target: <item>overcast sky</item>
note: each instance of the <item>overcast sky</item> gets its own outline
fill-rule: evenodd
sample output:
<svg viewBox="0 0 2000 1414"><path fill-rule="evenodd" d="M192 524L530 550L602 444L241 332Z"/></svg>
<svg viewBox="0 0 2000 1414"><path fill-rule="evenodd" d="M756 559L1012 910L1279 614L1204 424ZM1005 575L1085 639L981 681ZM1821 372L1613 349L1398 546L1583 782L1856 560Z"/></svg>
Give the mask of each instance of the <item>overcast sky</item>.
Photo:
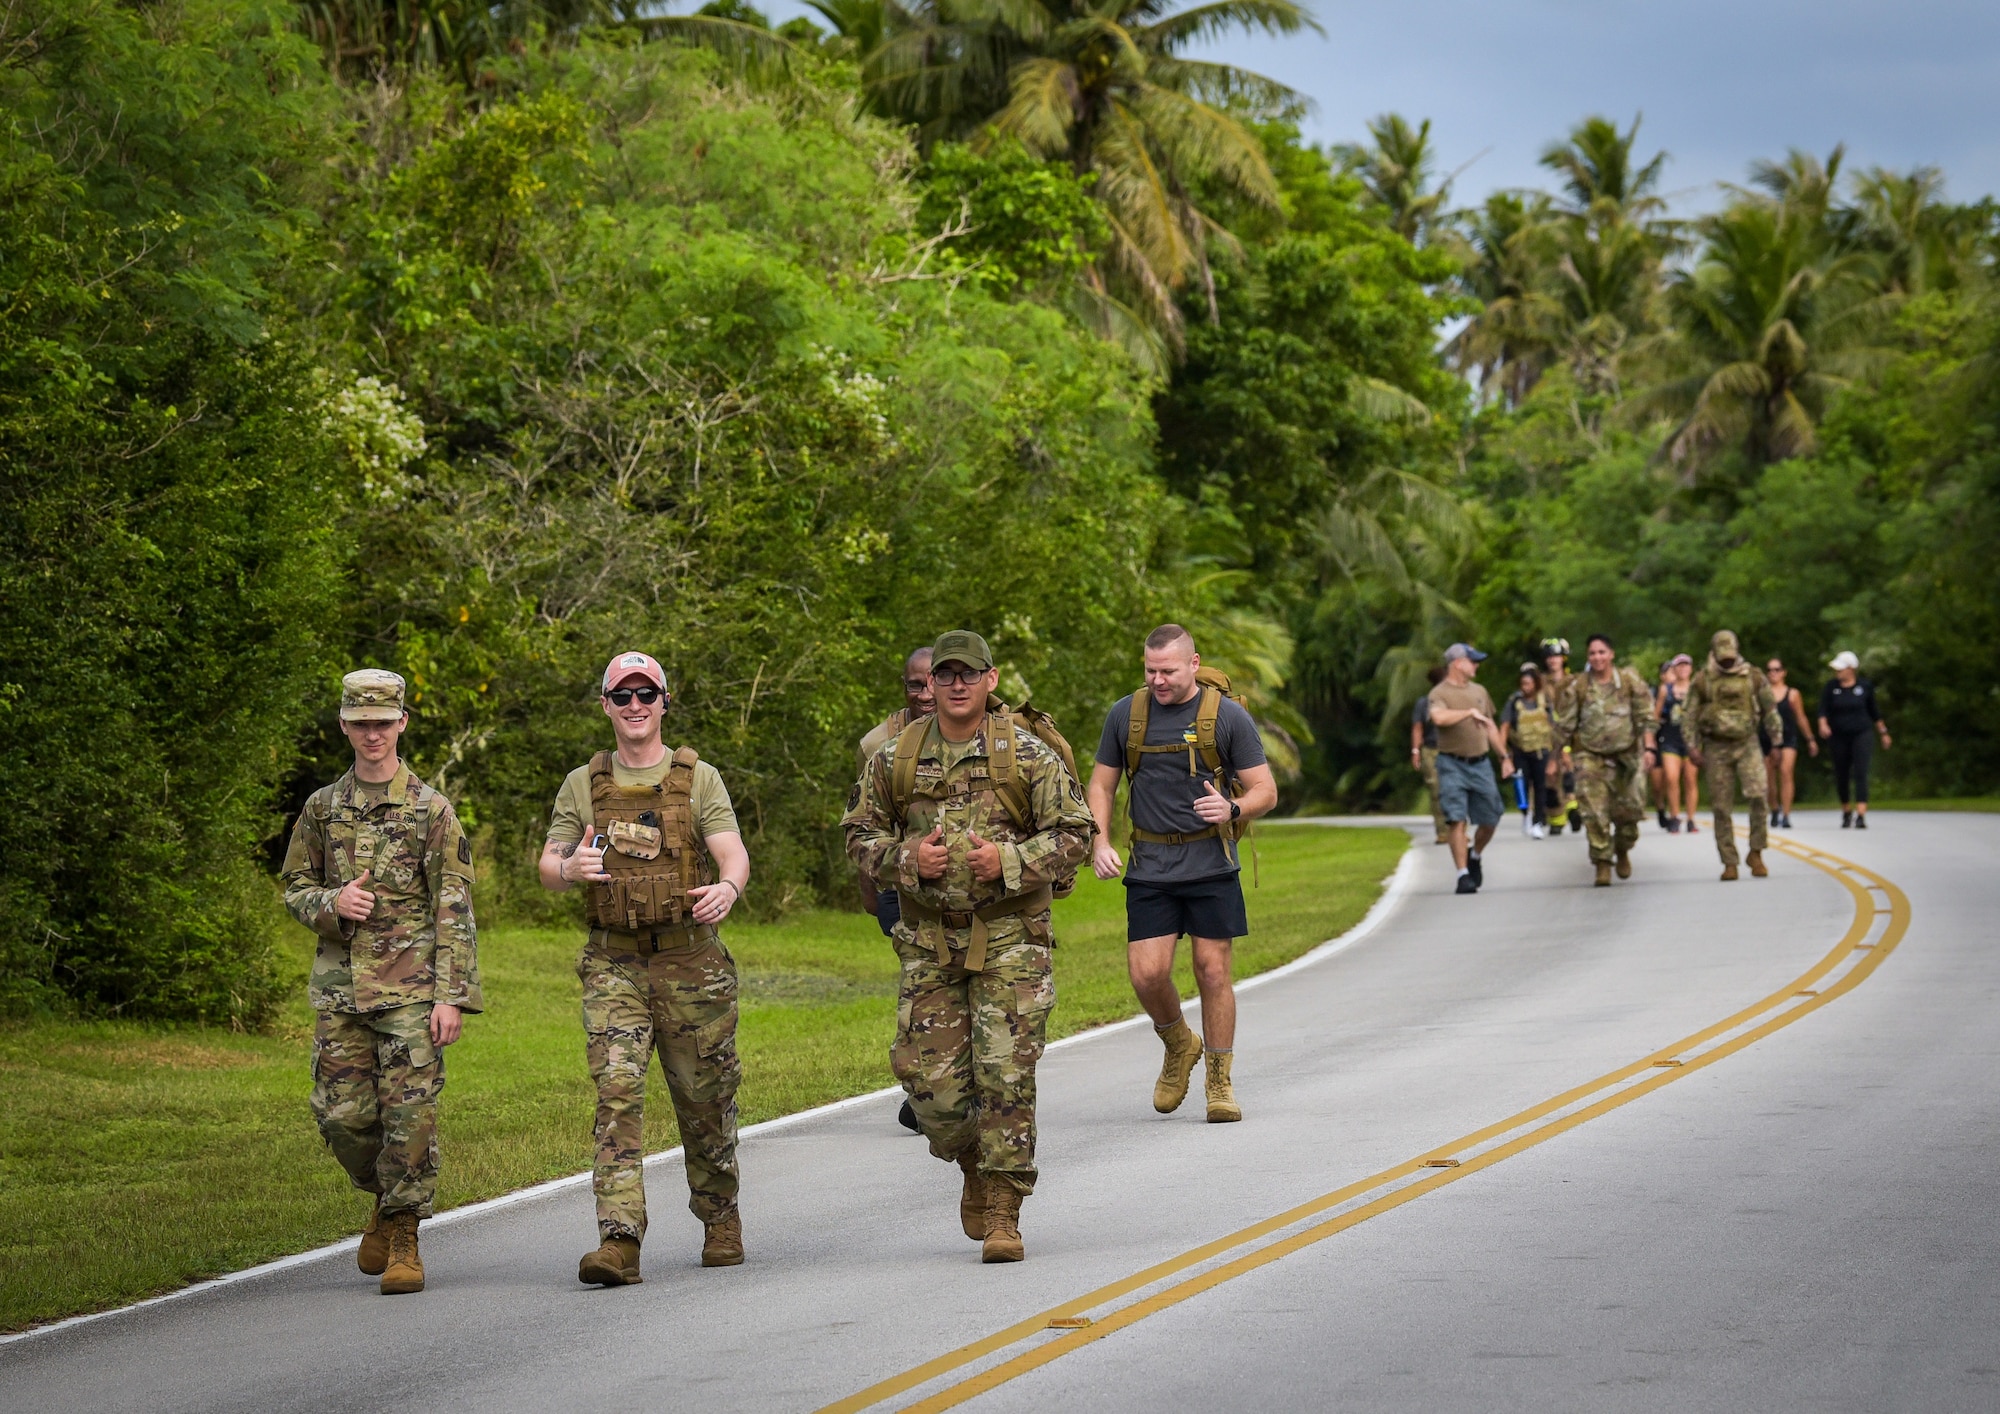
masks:
<svg viewBox="0 0 2000 1414"><path fill-rule="evenodd" d="M2000 0L1678 0L1671 4L1613 0L1310 0L1328 36L1219 40L1197 52L1277 77L1314 100L1307 136L1323 142L1361 139L1367 119L1393 109L1414 120L1429 117L1445 171L1476 158L1455 187L1455 204L1471 204L1493 188L1546 183L1538 152L1583 117L1598 112L1624 125L1642 111L1641 150L1670 152L1664 183L1683 211L1711 206L1717 181L1742 181L1749 162L1800 146L1823 156L1837 141L1847 143L1850 165L1942 166L1955 200L2000 192ZM804 11L792 0L768 0L775 20Z"/></svg>

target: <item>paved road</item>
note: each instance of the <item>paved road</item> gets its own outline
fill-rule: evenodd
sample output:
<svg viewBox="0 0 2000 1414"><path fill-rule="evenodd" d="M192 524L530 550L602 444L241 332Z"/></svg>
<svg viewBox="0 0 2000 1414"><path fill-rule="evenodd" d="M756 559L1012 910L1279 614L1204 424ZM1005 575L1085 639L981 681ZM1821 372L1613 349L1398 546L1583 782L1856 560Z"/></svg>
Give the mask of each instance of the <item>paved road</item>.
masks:
<svg viewBox="0 0 2000 1414"><path fill-rule="evenodd" d="M1591 890L1580 838L1534 843L1503 830L1481 896L1453 897L1445 851L1421 843L1406 897L1365 941L1243 997L1238 1073L1245 1123L1209 1127L1194 1112L1160 1119L1147 1103L1158 1046L1141 1028L1107 1033L1052 1052L1043 1073L1043 1187L1024 1209L1028 1262L988 1269L955 1227L956 1174L899 1133L884 1099L755 1136L744 1150L748 1266L701 1271L696 1222L677 1207L674 1169L652 1171L656 1218L644 1286L604 1292L575 1284L574 1260L592 1237L587 1194L576 1187L432 1229L425 1244L432 1289L421 1298L380 1299L345 1254L0 1347L0 1410L278 1410L815 1409L1024 1321L1036 1332L900 1394L887 1408L1065 1349L979 1395L973 1408L1971 1409L2000 1407L2000 966L1994 917L2000 817L1886 815L1865 835L1805 813L1793 838L1863 865L1907 894L1910 923L1894 952L1838 948L1858 915L1871 940L1893 924L1886 901L1796 857L1777 858L1771 879L1719 886L1710 839L1646 834L1631 883ZM1331 1193L1320 1210L1087 1308L1098 1326L1069 1335L1040 1332L1043 1313ZM1763 998L1774 1033L1726 1054L1743 1030L1679 1044ZM1275 1259L1271 1243L1331 1220L1345 1229ZM1831 956L1816 999L1787 1000L1798 977ZM1606 1085L1552 1109L1543 1103L1606 1074ZM1481 1141L1476 1132L1525 1110L1537 1117ZM1450 1153L1459 1169L1415 1166Z"/></svg>

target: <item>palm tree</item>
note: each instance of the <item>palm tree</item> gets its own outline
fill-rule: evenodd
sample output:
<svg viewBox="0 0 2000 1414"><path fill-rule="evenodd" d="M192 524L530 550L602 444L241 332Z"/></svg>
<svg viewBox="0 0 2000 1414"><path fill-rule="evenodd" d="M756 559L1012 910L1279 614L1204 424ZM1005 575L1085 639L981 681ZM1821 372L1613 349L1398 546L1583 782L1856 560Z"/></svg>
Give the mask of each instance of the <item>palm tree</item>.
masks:
<svg viewBox="0 0 2000 1414"><path fill-rule="evenodd" d="M1277 188L1257 135L1230 108L1240 103L1262 112L1301 99L1280 83L1237 67L1185 58L1187 46L1229 28L1287 34L1319 27L1300 0L1216 0L1174 13L1169 0L890 0L888 37L863 62L864 81L880 109L913 125L923 147L943 140L1018 141L1038 157L1064 160L1092 179L1110 228L1110 245L1091 274L1089 287L1100 325L1132 342L1145 331L1177 348L1181 322L1176 296L1192 281L1200 283L1215 315L1207 252L1211 239L1229 245L1230 235L1196 203L1196 191L1206 188L1275 208Z"/></svg>
<svg viewBox="0 0 2000 1414"><path fill-rule="evenodd" d="M1878 167L1858 175L1853 182L1853 201L1846 209L1848 239L1856 248L1873 253L1880 261L1883 286L1897 294L1917 296L1935 289L1959 289L1981 269L1980 240L1985 225L1982 209L1948 205L1944 200L1944 175L1934 167L1920 166L1903 175Z"/></svg>
<svg viewBox="0 0 2000 1414"><path fill-rule="evenodd" d="M1414 129L1402 115L1390 112L1367 124L1373 146L1342 145L1335 150L1345 169L1360 179L1369 203L1386 211L1391 227L1412 244L1421 244L1441 219L1444 205L1449 199L1451 178L1432 186L1436 156L1430 142L1431 122L1425 118Z"/></svg>
<svg viewBox="0 0 2000 1414"><path fill-rule="evenodd" d="M1565 141L1548 145L1539 159L1541 165L1559 174L1566 203L1559 207L1565 215L1594 226L1622 223L1639 225L1658 235L1669 235L1671 228L1664 220L1665 201L1657 189L1668 155L1663 150L1635 168L1635 147L1641 116L1622 134L1610 120L1594 115L1575 127Z"/></svg>
<svg viewBox="0 0 2000 1414"><path fill-rule="evenodd" d="M1554 235L1551 199L1545 193L1502 191L1491 194L1480 208L1455 214L1459 290L1480 302L1482 309L1446 344L1446 356L1461 373L1476 377L1482 391L1497 391L1511 405L1521 402L1554 359L1560 343L1559 308L1547 291Z"/></svg>
<svg viewBox="0 0 2000 1414"><path fill-rule="evenodd" d="M1894 297L1881 294L1867 255L1829 248L1819 207L1807 191L1800 201L1745 198L1698 224L1704 247L1694 269L1674 276L1666 289L1673 327L1661 340L1661 354L1682 371L1634 400L1634 411L1664 410L1679 417L1661 452L1693 473L1715 450L1740 444L1754 462L1769 462L1809 452L1815 444L1815 425L1831 394L1884 357L1869 341Z"/></svg>

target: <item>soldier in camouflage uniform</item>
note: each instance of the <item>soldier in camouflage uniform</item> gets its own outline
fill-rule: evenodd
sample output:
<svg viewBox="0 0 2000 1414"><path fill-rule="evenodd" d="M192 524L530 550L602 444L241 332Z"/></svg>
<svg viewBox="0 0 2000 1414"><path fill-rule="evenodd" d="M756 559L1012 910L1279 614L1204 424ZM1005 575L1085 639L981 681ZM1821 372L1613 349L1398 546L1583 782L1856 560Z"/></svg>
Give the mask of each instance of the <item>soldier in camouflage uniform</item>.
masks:
<svg viewBox="0 0 2000 1414"><path fill-rule="evenodd" d="M398 741L407 724L403 679L391 672L364 669L344 677L340 721L355 750L354 768L308 798L292 833L283 872L286 907L319 937L308 993L316 1013L311 1104L323 1137L356 1187L376 1197L357 1258L362 1272L380 1276L384 1295L422 1291L425 1277L417 1242L418 1222L431 1216L438 1171L435 1112L445 1078L443 1049L459 1037L462 1013L483 1010L472 902L472 852L449 801L416 778L398 756Z"/></svg>
<svg viewBox="0 0 2000 1414"><path fill-rule="evenodd" d="M1720 879L1731 882L1739 877L1739 857L1732 817L1733 800L1738 790L1748 799L1750 818L1748 865L1753 878L1769 874L1761 855L1767 846L1767 783L1759 733L1760 727L1773 742L1783 735L1776 700L1764 675L1741 656L1737 636L1725 629L1714 635L1705 667L1693 676L1683 712L1684 733L1692 762L1703 770L1711 800L1714 838L1723 867Z"/></svg>
<svg viewBox="0 0 2000 1414"><path fill-rule="evenodd" d="M1592 635L1587 646L1588 672L1568 677L1556 714L1557 745L1570 751L1596 885L1609 887L1614 871L1619 879L1631 876L1630 851L1636 843L1644 811L1644 753L1655 746L1656 716L1651 692L1634 671L1616 665L1614 646L1605 635Z"/></svg>
<svg viewBox="0 0 2000 1414"><path fill-rule="evenodd" d="M1080 789L1057 754L1008 715L987 710L997 679L989 649L977 634L955 630L938 639L932 659L938 711L884 746L854 788L843 823L849 855L864 874L900 892L903 912L893 936L902 971L892 1069L908 1085L914 1110L933 1153L963 1172L960 1222L988 1262L1022 1260L1019 1205L1035 1185L1035 1075L1055 994L1052 972L1052 884L1073 873L1088 851L1094 827Z"/></svg>
<svg viewBox="0 0 2000 1414"><path fill-rule="evenodd" d="M1556 803L1547 811L1552 832L1560 833L1566 820L1573 833L1582 827L1581 812L1577 809L1574 760L1559 745L1551 752L1547 767L1547 783ZM1566 666L1570 648L1566 638L1550 637L1542 640L1539 646L1544 667L1543 678L1547 704L1552 713L1560 715L1565 698L1575 679Z"/></svg>
<svg viewBox="0 0 2000 1414"><path fill-rule="evenodd" d="M641 1282L639 1252L647 1227L643 1174L644 1093L651 1057L657 1049L681 1136L691 1209L705 1226L702 1266L734 1266L744 1261L738 1190L736 1093L742 1072L736 1046L739 988L736 965L717 931L748 883L750 863L722 777L689 746L668 753L660 732L669 697L659 663L635 651L614 657L602 677L602 709L613 723L617 745L569 774L558 793L540 863L541 882L553 891L586 884L587 943L579 960L587 1057L597 1091L593 1185L600 1245L580 1259L578 1280L610 1287Z"/></svg>

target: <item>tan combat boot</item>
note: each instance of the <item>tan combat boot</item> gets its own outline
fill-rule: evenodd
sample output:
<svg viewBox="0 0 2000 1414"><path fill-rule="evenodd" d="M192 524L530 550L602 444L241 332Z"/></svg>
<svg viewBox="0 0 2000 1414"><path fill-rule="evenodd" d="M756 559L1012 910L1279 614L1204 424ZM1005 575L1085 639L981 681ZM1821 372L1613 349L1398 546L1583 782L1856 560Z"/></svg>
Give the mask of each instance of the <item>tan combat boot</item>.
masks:
<svg viewBox="0 0 2000 1414"><path fill-rule="evenodd" d="M1188 1092L1192 1070L1202 1055L1202 1040L1187 1024L1184 1017L1165 1033L1157 1032L1166 1050L1160 1074L1155 1086L1153 1101L1156 1111L1165 1114L1175 1112L1184 1101Z"/></svg>
<svg viewBox="0 0 2000 1414"><path fill-rule="evenodd" d="M705 1236L701 1259L703 1267L716 1267L742 1265L744 1258L740 1210L733 1206L726 1212L705 1222Z"/></svg>
<svg viewBox="0 0 2000 1414"><path fill-rule="evenodd" d="M1015 1262L1024 1260L1024 1246L1018 1223L1023 1194L1005 1180L993 1180L986 1183L987 1199L984 1218L985 1234L983 1240L982 1261L986 1263Z"/></svg>
<svg viewBox="0 0 2000 1414"><path fill-rule="evenodd" d="M967 1237L976 1241L983 1241L986 1235L986 1216L988 1183L978 1170L978 1150L975 1144L960 1154L957 1161L964 1177L959 1207L962 1229Z"/></svg>
<svg viewBox="0 0 2000 1414"><path fill-rule="evenodd" d="M388 1231L388 1251L387 1264L381 1279L380 1290L382 1294L407 1294L421 1292L425 1285L425 1276L418 1243L418 1215L412 1210L401 1210L383 1219Z"/></svg>
<svg viewBox="0 0 2000 1414"><path fill-rule="evenodd" d="M1724 882L1735 881L1739 878L1738 866L1732 862L1724 865L1719 879Z"/></svg>
<svg viewBox="0 0 2000 1414"><path fill-rule="evenodd" d="M1205 1052L1205 1085L1208 1123L1236 1122L1241 1120L1242 1112L1233 1091L1229 1074L1234 1053L1209 1050Z"/></svg>
<svg viewBox="0 0 2000 1414"><path fill-rule="evenodd" d="M640 1241L629 1237L606 1238L599 1247L583 1257L579 1262L578 1277L580 1282L608 1287L643 1283L640 1268Z"/></svg>
<svg viewBox="0 0 2000 1414"><path fill-rule="evenodd" d="M1604 862L1600 862L1595 865L1594 887L1610 887L1612 880L1612 864Z"/></svg>
<svg viewBox="0 0 2000 1414"><path fill-rule="evenodd" d="M389 1241L388 1232L382 1220L381 1201L378 1195L373 1210L362 1235L357 1255L357 1263L361 1273L380 1277L387 1267L389 1256Z"/></svg>
<svg viewBox="0 0 2000 1414"><path fill-rule="evenodd" d="M1616 875L1619 879L1629 879L1632 871L1629 854L1624 848L1616 849L1614 867Z"/></svg>
<svg viewBox="0 0 2000 1414"><path fill-rule="evenodd" d="M1768 869L1762 858L1762 850L1750 850L1747 855L1747 865L1752 876L1760 878L1768 877Z"/></svg>

